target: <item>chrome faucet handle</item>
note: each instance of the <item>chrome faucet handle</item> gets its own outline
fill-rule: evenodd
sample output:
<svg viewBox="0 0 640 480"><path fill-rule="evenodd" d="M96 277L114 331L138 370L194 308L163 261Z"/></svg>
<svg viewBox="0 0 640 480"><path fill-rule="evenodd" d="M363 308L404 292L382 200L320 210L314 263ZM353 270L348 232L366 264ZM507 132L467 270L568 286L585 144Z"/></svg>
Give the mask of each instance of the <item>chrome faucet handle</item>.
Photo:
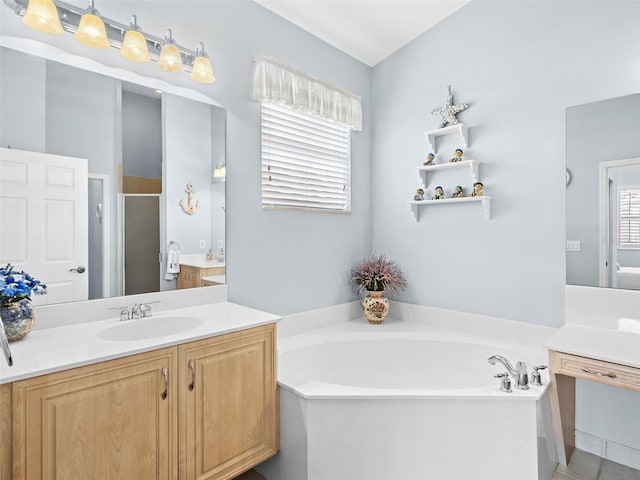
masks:
<svg viewBox="0 0 640 480"><path fill-rule="evenodd" d="M531 382L533 385L540 386L542 385L541 376L539 370L543 370L549 367L545 366L547 365L542 365L538 366L534 365L532 368L532 377Z"/></svg>
<svg viewBox="0 0 640 480"><path fill-rule="evenodd" d="M501 380L500 391L507 393L511 393L512 392L511 385L511 381L507 372L497 374L493 376L496 378L500 378Z"/></svg>
<svg viewBox="0 0 640 480"><path fill-rule="evenodd" d="M152 316L152 309L149 303L144 303L140 305L140 310L142 317L143 318L147 318Z"/></svg>
<svg viewBox="0 0 640 480"><path fill-rule="evenodd" d="M120 305L122 306L110 307L109 306L108 310L119 310L120 312L120 321L126 321L131 319L132 318L127 305Z"/></svg>

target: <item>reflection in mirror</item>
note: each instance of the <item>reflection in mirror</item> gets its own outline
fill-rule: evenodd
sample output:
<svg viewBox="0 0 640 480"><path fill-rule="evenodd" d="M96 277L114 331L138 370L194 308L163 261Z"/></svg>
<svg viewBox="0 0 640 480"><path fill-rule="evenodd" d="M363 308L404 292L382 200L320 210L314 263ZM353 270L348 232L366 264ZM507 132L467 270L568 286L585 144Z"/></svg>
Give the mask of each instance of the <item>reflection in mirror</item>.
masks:
<svg viewBox="0 0 640 480"><path fill-rule="evenodd" d="M640 93L568 108L566 114L566 155L567 167L572 176L567 188L567 284L593 286L640 290L640 138L637 134L637 126L640 122Z"/></svg>
<svg viewBox="0 0 640 480"><path fill-rule="evenodd" d="M0 263L11 263L48 284L48 295L36 298L43 303L58 303L225 283L225 166L226 111L219 107L0 46L0 98L1 108L0 153Z"/></svg>

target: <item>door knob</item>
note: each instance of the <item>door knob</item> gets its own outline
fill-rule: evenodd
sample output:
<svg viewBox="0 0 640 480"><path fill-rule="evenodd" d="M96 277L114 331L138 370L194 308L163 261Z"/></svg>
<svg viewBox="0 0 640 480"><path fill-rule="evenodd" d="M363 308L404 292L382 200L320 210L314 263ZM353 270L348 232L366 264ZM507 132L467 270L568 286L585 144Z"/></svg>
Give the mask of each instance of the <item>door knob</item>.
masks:
<svg viewBox="0 0 640 480"><path fill-rule="evenodd" d="M75 272L74 271L80 274L84 273L86 270L87 269L83 266L80 266L76 268L72 268L68 271L73 272Z"/></svg>

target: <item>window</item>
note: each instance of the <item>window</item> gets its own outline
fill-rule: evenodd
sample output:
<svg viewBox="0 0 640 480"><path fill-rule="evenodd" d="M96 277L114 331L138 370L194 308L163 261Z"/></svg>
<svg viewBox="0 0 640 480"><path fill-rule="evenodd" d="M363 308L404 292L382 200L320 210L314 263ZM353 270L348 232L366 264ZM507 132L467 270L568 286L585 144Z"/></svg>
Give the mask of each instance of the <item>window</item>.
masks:
<svg viewBox="0 0 640 480"><path fill-rule="evenodd" d="M618 230L619 238L619 246L623 248L640 248L640 186L635 187L626 187L619 189L619 199L618 220L619 226Z"/></svg>
<svg viewBox="0 0 640 480"><path fill-rule="evenodd" d="M278 208L336 212L350 212L350 178L351 130L349 126L336 123L267 102L262 102L262 208Z"/></svg>

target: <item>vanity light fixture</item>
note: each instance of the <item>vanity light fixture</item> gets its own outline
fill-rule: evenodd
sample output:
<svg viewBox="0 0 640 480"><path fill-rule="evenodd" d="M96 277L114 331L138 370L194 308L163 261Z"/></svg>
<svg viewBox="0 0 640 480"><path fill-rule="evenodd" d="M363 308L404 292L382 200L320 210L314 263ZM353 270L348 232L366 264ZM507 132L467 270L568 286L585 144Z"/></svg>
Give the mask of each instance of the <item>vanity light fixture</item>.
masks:
<svg viewBox="0 0 640 480"><path fill-rule="evenodd" d="M105 25L98 12L94 7L94 0L89 0L89 6L86 11L82 16L76 32L74 36L76 40L83 44L94 48L105 49L110 47L110 43L107 37Z"/></svg>
<svg viewBox="0 0 640 480"><path fill-rule="evenodd" d="M182 72L184 69L182 62L180 53L178 49L175 41L172 37L172 32L170 28L166 32L160 56L157 63L158 67L167 72Z"/></svg>
<svg viewBox="0 0 640 480"><path fill-rule="evenodd" d="M57 9L52 0L29 0L28 6L23 18L24 23L31 28L44 33L53 34L62 34L64 30L59 18Z"/></svg>
<svg viewBox="0 0 640 480"><path fill-rule="evenodd" d="M164 71L180 71L193 72L190 78L199 83L213 83L215 79L211 65L202 43L198 43L198 50L194 51L178 45L172 37L171 30L163 39L140 30L135 14L128 25L124 24L101 15L94 7L94 0L89 0L89 7L85 9L60 0L3 0L4 4L23 18L23 22L28 26L39 31L54 34L58 34L65 31L73 34L79 42L95 48L108 48L109 46L120 49L122 56L133 61L144 62L150 59L157 62Z"/></svg>
<svg viewBox="0 0 640 480"><path fill-rule="evenodd" d="M200 83L211 83L215 82L215 77L213 73L212 66L207 54L204 50L204 45L201 41L196 48L196 55L190 77L193 80Z"/></svg>
<svg viewBox="0 0 640 480"><path fill-rule="evenodd" d="M140 28L137 24L137 19L136 15L132 15L130 22L130 29L125 34L120 52L123 57L133 61L142 62L147 62L151 60L147 45L147 41L142 33Z"/></svg>

